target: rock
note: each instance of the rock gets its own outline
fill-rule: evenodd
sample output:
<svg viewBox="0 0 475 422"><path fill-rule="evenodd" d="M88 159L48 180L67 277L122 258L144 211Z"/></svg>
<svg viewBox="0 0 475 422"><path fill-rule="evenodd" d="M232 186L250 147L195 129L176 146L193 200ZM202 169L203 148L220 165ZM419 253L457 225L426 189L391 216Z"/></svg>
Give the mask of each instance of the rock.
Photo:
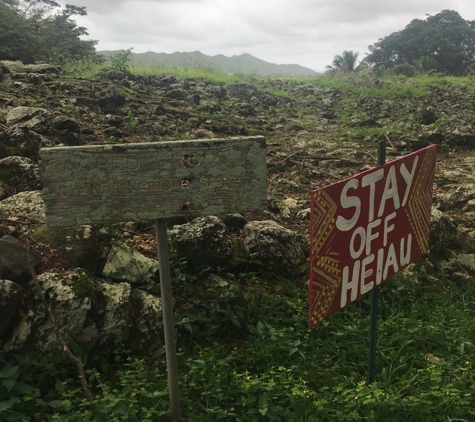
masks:
<svg viewBox="0 0 475 422"><path fill-rule="evenodd" d="M213 95L215 97L219 99L223 99L227 96L227 92L226 88L220 86L216 86L210 85L206 87L206 91Z"/></svg>
<svg viewBox="0 0 475 422"><path fill-rule="evenodd" d="M474 278L467 274L458 272L451 273L450 280L458 284L463 285L471 284L475 283L475 278Z"/></svg>
<svg viewBox="0 0 475 422"><path fill-rule="evenodd" d="M41 256L37 251L32 249L29 251L16 239L9 235L4 235L0 240L0 278L6 279L18 283L25 283L32 279L30 264L36 269L42 260Z"/></svg>
<svg viewBox="0 0 475 422"><path fill-rule="evenodd" d="M241 229L246 225L247 221L245 217L238 213L233 213L235 214L226 214L222 219L226 226L232 228L237 229Z"/></svg>
<svg viewBox="0 0 475 422"><path fill-rule="evenodd" d="M9 328L12 322L17 319L21 298L21 289L20 285L9 280L0 279L0 314L3 318L0 318L0 338L2 338Z"/></svg>
<svg viewBox="0 0 475 422"><path fill-rule="evenodd" d="M288 278L295 278L301 276L306 269L305 256L300 245L300 238L298 234L291 230L287 229L275 222L270 220L256 221L249 223L244 227L243 234L243 242L245 251L250 255L254 256L262 262L264 273L270 275L277 275Z"/></svg>
<svg viewBox="0 0 475 422"><path fill-rule="evenodd" d="M462 210L471 200L475 199L475 183L468 183L462 185L458 187L454 193L444 202L439 206L440 211L453 210Z"/></svg>
<svg viewBox="0 0 475 422"><path fill-rule="evenodd" d="M99 245L97 227L87 225L71 227L54 228L50 228L46 225L42 225L36 229L32 237L37 241L49 244L52 248L60 250L67 257L71 264L92 272L96 272L100 264L102 251Z"/></svg>
<svg viewBox="0 0 475 422"><path fill-rule="evenodd" d="M437 113L433 107L429 106L430 107L423 107L416 113L415 118L416 120L424 125L429 125L437 121L439 117Z"/></svg>
<svg viewBox="0 0 475 422"><path fill-rule="evenodd" d="M52 123L52 113L43 108L33 107L28 107L20 106L9 111L6 117L7 126L12 126L17 124L21 127L27 128L41 134L47 133Z"/></svg>
<svg viewBox="0 0 475 422"><path fill-rule="evenodd" d="M185 90L181 89L172 89L165 94L166 97L172 99L184 99L188 98L188 94Z"/></svg>
<svg viewBox="0 0 475 422"><path fill-rule="evenodd" d="M463 268L473 277L475 277L475 254L459 254L457 257Z"/></svg>
<svg viewBox="0 0 475 422"><path fill-rule="evenodd" d="M0 160L0 180L18 192L27 191L38 190L42 189L42 184L40 178L38 165L34 164L32 160L26 157L16 156L11 156Z"/></svg>
<svg viewBox="0 0 475 422"><path fill-rule="evenodd" d="M130 335L125 346L133 352L145 355L151 355L163 345L163 333L162 310L162 306L160 298L156 297L138 289L132 289L131 298L134 310L132 325L129 330Z"/></svg>
<svg viewBox="0 0 475 422"><path fill-rule="evenodd" d="M124 104L125 104L126 100L125 95L112 85L110 85L105 91L101 92L101 95L99 103L104 113L115 113L116 109Z"/></svg>
<svg viewBox="0 0 475 422"><path fill-rule="evenodd" d="M20 62L16 61L4 60L0 62L0 67L3 67L5 73L16 73L20 72L29 73L44 74L49 73L56 74L61 71L61 67L47 64L43 63L33 64L24 64Z"/></svg>
<svg viewBox="0 0 475 422"><path fill-rule="evenodd" d="M7 130L0 134L0 158L11 156L23 156L31 158L34 161L38 161L39 155L39 149L42 147L52 146L52 142L50 140L28 128L19 125L15 125L8 128Z"/></svg>
<svg viewBox="0 0 475 422"><path fill-rule="evenodd" d="M257 95L258 95L258 91L256 87L248 83L238 82L239 83L230 84L225 86L225 89L230 96L236 97L242 100L246 101Z"/></svg>
<svg viewBox="0 0 475 422"><path fill-rule="evenodd" d="M78 123L74 120L63 115L56 115L53 120L52 122L52 126L55 130L59 131L63 131L75 133L79 133L80 129Z"/></svg>
<svg viewBox="0 0 475 422"><path fill-rule="evenodd" d="M12 216L16 216L36 219L41 221L45 221L44 202L42 196L41 191L24 191L0 201L0 215Z"/></svg>
<svg viewBox="0 0 475 422"><path fill-rule="evenodd" d="M129 283L110 283L87 274L84 270L79 270L63 279L59 274L45 273L38 276L38 284L47 295L54 315L57 329L68 345L72 346L76 341L86 343L91 350L100 348L102 352L111 352L116 345L116 341L131 346L133 351L148 354L152 353L163 344L163 326L161 316L161 304L160 299L140 291L132 290ZM3 350L0 346L0 351L4 353L49 353L52 347L59 347L52 325L38 294L34 294L36 287L31 283L30 307L24 311L25 315L9 331L4 337Z"/></svg>
<svg viewBox="0 0 475 422"><path fill-rule="evenodd" d="M112 343L115 338L125 341L128 336L128 330L126 318L127 308L130 297L130 286L125 283L118 285L110 286L103 282L89 279L86 275L78 273L63 279L57 274L44 273L38 276L38 282L43 291L48 291L48 296L56 322L56 328L70 346L75 340L85 342L92 346L94 345ZM51 350L52 345L58 346L58 341L55 336L53 327L38 294L32 298L33 302L30 308L14 329L11 338L6 340L3 347L3 352L19 352L23 353L37 351L45 353Z"/></svg>
<svg viewBox="0 0 475 422"><path fill-rule="evenodd" d="M436 254L445 250L446 249L457 240L457 228L447 215L446 215L437 209L433 207L432 210L430 223L429 246L429 251Z"/></svg>
<svg viewBox="0 0 475 422"><path fill-rule="evenodd" d="M156 274L159 269L159 265L157 260L151 259L146 257L136 250L125 244L116 242L112 246L107 258L103 271L104 276L115 280L124 281L134 284L138 284L142 285L148 283Z"/></svg>
<svg viewBox="0 0 475 422"><path fill-rule="evenodd" d="M232 265L232 261L234 254L234 246L232 241L228 236L228 230L225 224L218 218L214 216L198 218L186 224L175 226L169 233L173 243L180 257L186 258L189 264L198 266L207 265L214 267L228 267Z"/></svg>

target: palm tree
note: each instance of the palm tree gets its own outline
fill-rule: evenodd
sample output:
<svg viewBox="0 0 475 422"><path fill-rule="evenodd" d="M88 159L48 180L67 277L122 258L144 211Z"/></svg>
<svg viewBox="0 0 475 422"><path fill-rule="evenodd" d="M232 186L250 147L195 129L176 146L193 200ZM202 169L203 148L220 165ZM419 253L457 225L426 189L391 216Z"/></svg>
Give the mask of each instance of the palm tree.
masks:
<svg viewBox="0 0 475 422"><path fill-rule="evenodd" d="M439 67L439 64L437 60L432 57L428 56L421 56L420 59L416 60L413 61L414 66L419 73L425 73L430 74L436 72Z"/></svg>
<svg viewBox="0 0 475 422"><path fill-rule="evenodd" d="M357 70L356 64L359 54L358 52L348 51L345 50L341 55L336 55L333 60L332 65L326 66L327 71L332 72L351 72Z"/></svg>

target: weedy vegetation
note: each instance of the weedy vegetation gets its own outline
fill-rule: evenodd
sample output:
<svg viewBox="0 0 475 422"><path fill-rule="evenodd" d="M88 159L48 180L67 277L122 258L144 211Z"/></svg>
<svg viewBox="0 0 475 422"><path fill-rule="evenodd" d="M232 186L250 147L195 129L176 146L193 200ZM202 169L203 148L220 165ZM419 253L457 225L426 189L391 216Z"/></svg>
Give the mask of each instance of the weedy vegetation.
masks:
<svg viewBox="0 0 475 422"><path fill-rule="evenodd" d="M475 374L473 370L475 359L474 286L456 285L442 276L436 285L428 281L423 266L411 275L399 274L380 288L380 299L376 382L370 385L366 383L368 346L369 299L365 297L311 329L307 328L307 297L305 281L293 282L283 279L265 280L256 272L248 271L238 274L219 274L229 282L224 295L216 295L216 289L207 281L211 268L192 269L182 260L174 258L177 341L183 421L308 421L470 421L475 419ZM93 404L84 398L77 376L61 355L39 357L17 356L8 363L0 357L0 419L11 421L169 421L169 408L164 348L157 350L152 356L132 357L122 344L117 344L113 356L89 353L78 344L75 348L85 359L90 385L95 395ZM259 268L257 260L249 268Z"/></svg>

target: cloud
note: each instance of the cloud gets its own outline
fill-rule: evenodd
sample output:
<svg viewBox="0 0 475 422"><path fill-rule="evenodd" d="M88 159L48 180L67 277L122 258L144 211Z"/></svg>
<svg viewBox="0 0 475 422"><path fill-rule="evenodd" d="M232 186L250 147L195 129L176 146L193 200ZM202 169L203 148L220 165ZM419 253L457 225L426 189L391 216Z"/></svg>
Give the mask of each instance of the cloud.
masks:
<svg viewBox="0 0 475 422"><path fill-rule="evenodd" d="M445 9L457 10L466 19L475 19L475 11L470 0L429 0L388 2L380 0L261 0L257 1L245 0L82 0L80 5L87 7L88 17L78 17L77 23L89 29L90 38L99 40L98 49L125 49L132 46L138 52L150 50L158 52L191 51L198 50L208 55L224 54L229 56L246 52L265 60L277 63L297 63L320 71L333 60L333 56L345 50L359 51L362 59L370 46L385 36L402 29L414 18L424 19L426 13L435 14Z"/></svg>

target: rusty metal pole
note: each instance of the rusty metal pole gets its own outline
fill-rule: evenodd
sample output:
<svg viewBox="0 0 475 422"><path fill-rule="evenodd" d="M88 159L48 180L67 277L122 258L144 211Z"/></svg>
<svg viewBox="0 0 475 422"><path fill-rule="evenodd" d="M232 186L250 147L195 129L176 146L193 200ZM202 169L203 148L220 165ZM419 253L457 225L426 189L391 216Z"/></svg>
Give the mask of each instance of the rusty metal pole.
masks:
<svg viewBox="0 0 475 422"><path fill-rule="evenodd" d="M170 404L171 422L181 422L181 416L179 394L177 360L175 334L170 270L167 231L166 232L167 224L165 219L159 219L155 220L160 280L165 343Z"/></svg>
<svg viewBox="0 0 475 422"><path fill-rule="evenodd" d="M370 337L369 344L369 361L368 376L367 380L368 384L374 383L375 373L376 350L377 338L377 327L378 307L378 303L379 287L377 287L370 292L370 329L369 333ZM386 161L386 141L382 140L379 145L378 152L378 165L383 165Z"/></svg>

